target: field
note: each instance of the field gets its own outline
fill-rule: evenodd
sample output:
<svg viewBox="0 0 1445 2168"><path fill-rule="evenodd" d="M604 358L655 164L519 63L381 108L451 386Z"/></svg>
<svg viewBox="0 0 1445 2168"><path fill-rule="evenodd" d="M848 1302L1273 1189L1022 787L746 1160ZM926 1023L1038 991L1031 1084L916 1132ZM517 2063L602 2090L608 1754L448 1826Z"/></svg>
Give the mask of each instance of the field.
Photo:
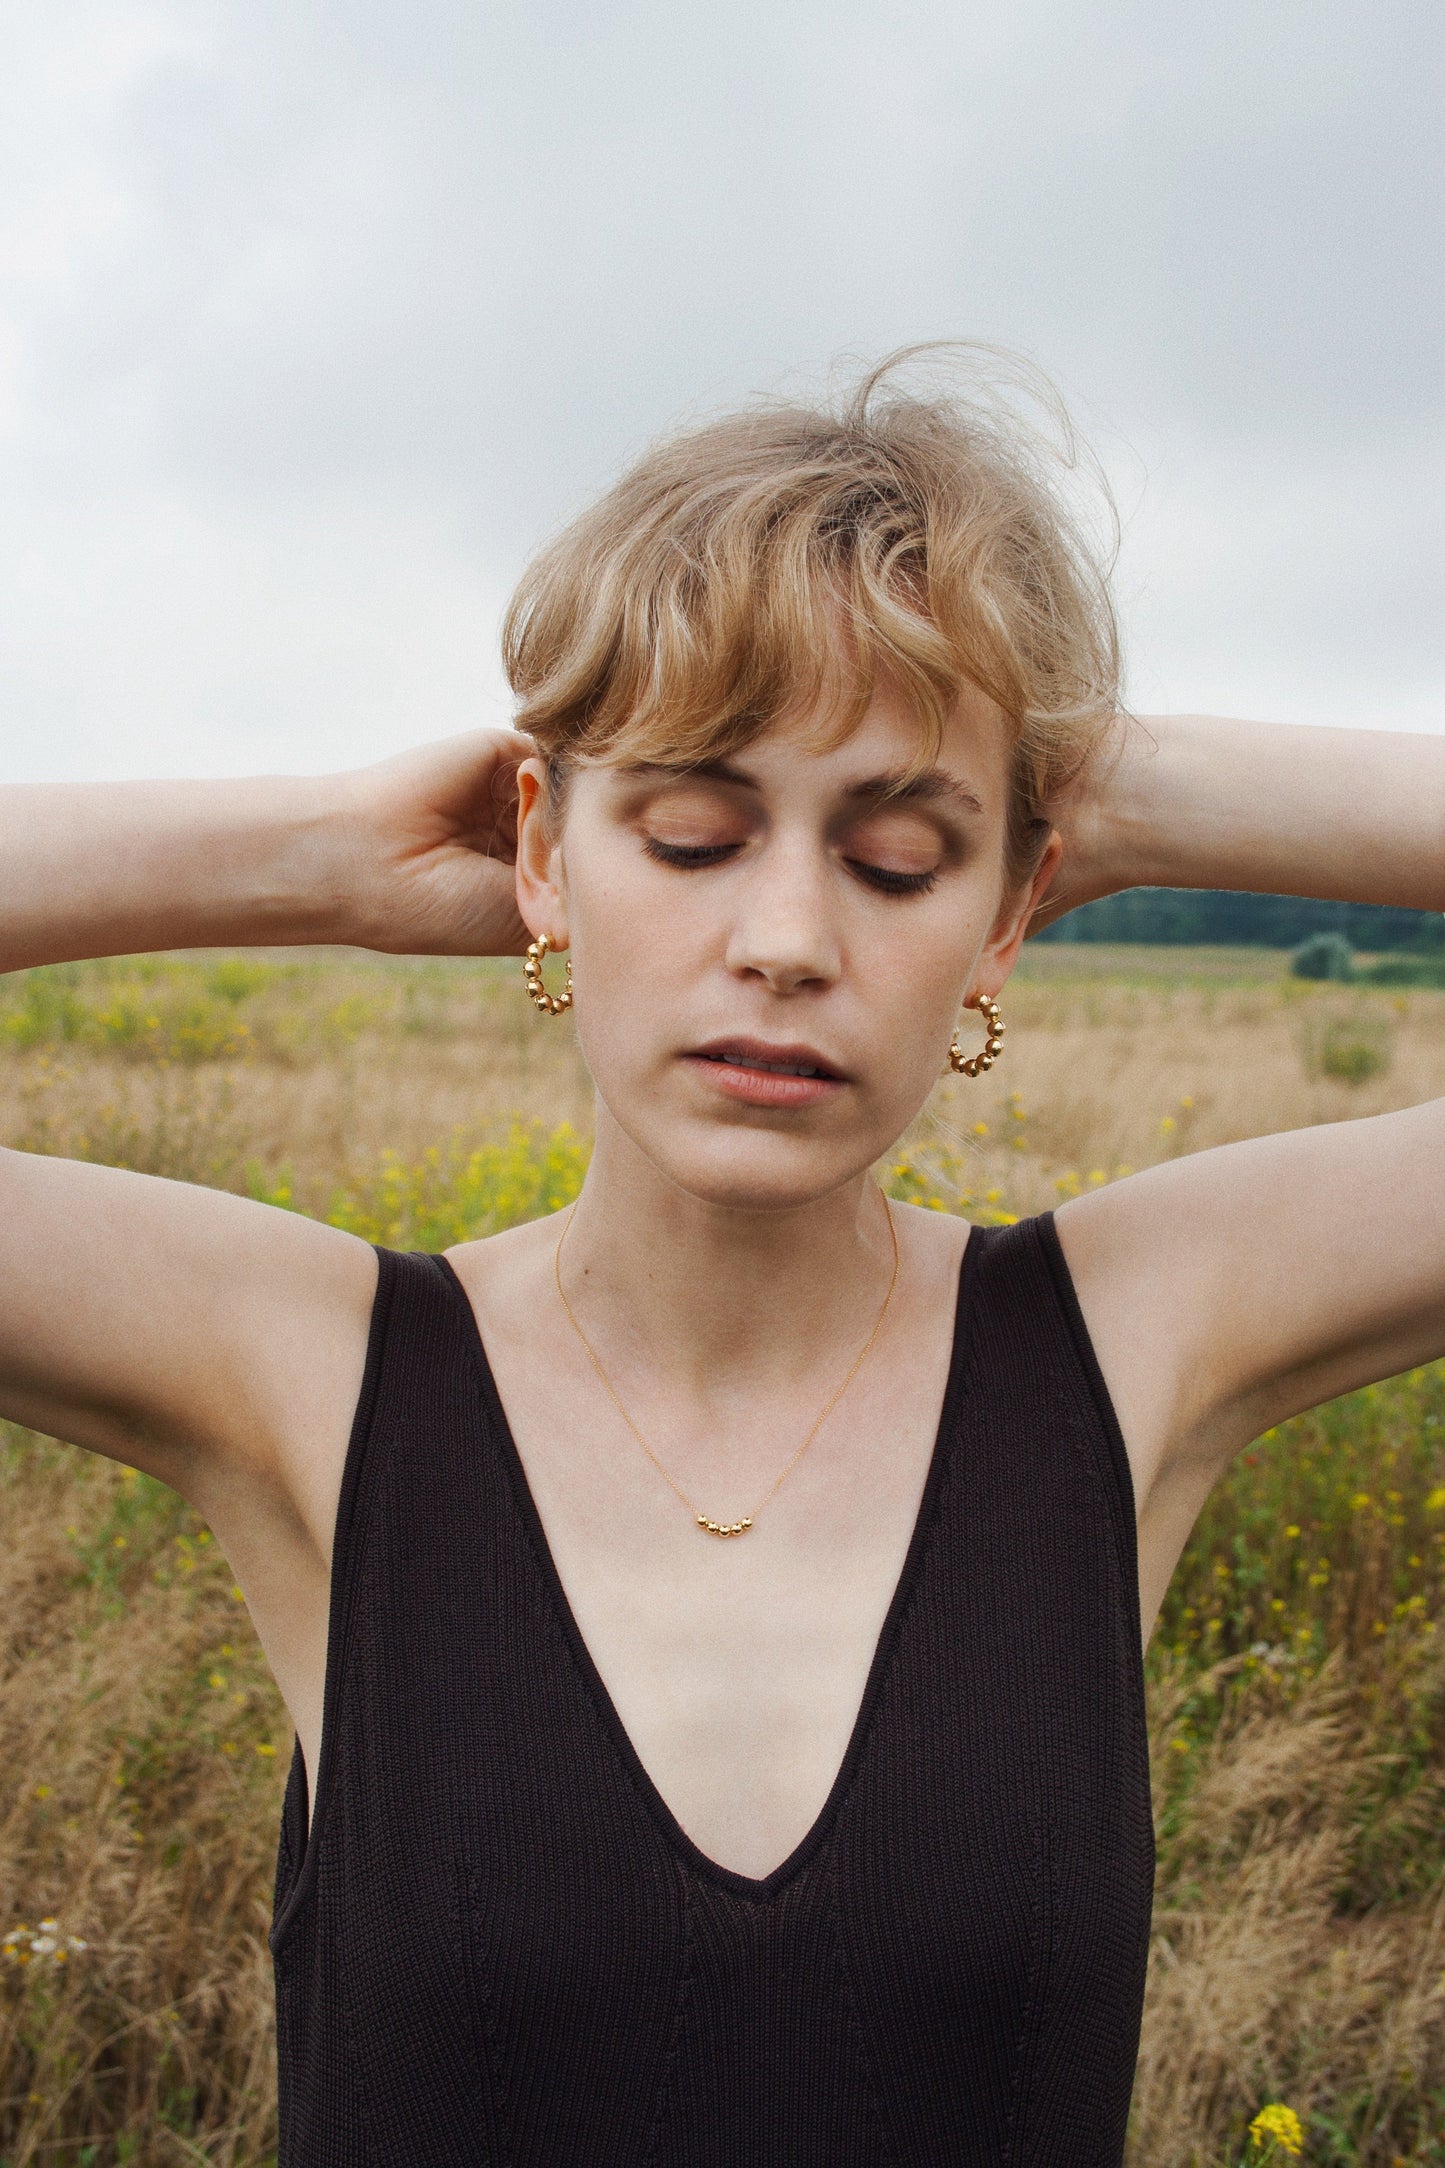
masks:
<svg viewBox="0 0 1445 2168"><path fill-rule="evenodd" d="M1320 1409L1256 1443L1213 1499L1177 1577L1149 1655L1160 1859L1153 1957L1131 2151L1132 2168L1212 2168L1292 2154L1295 2126L1279 2112L1248 2136L1261 2109L1293 2110L1308 2163L1445 2166L1445 1372L1436 1366ZM195 1517L159 1484L0 1424L0 1948L0 2165L206 2162L256 2168L275 2156L267 1927L277 1808L291 1737L224 1561ZM514 967L275 953L66 966L0 981L0 1141L233 1188L398 1246L437 1247L564 1203L584 1170L591 1101L568 1025L534 1016ZM1383 1110L1445 1090L1445 991L1370 991L1292 981L1265 951L1032 950L1005 998L1007 1055L980 1083L949 1080L882 1174L894 1194L991 1221L1033 1211L1168 1156L1277 1128ZM1370 1199L1341 1199L1341 1241Z"/></svg>

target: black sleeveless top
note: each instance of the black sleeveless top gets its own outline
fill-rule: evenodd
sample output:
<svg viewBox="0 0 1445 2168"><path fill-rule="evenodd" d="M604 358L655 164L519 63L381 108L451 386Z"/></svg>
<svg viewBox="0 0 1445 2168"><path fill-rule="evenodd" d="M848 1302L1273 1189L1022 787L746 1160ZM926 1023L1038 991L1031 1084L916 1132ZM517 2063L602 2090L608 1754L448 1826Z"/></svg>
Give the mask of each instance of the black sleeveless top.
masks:
<svg viewBox="0 0 1445 2168"><path fill-rule="evenodd" d="M308 1839L304 1766L294 1759L280 1842L274 1931L281 2085L281 2168L1025 2168L1105 2168L1122 2157L1144 1982L1153 1865L1131 1485L1123 1447L1050 1218L970 1235L962 1270L954 1352L930 1476L845 1759L818 1821L787 1861L761 1881L721 1869L689 1842L643 1771L589 1657L563 1595L463 1290L442 1259L383 1253L364 1383L339 1502L319 1790Z"/></svg>

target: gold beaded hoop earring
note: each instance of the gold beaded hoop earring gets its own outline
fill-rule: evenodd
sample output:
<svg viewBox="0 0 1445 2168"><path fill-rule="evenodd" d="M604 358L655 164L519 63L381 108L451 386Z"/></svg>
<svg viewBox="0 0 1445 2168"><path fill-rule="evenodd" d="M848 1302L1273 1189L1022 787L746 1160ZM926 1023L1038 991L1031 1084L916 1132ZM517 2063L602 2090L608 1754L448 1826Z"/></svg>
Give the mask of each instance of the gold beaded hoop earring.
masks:
<svg viewBox="0 0 1445 2168"><path fill-rule="evenodd" d="M570 957L566 961L564 989L561 995L555 996L546 990L542 974L543 960L552 948L550 937L544 934L533 941L526 950L523 965L524 982L529 996L540 1013L556 1017L573 1005L572 967Z"/></svg>
<svg viewBox="0 0 1445 2168"><path fill-rule="evenodd" d="M972 1079L991 1069L1001 1052L1005 1027L1001 1019L997 1003L987 996L981 995L964 1005L976 1009L984 1018L988 1032L984 1047L972 1057L965 1057L959 1044L956 1030L949 1050L949 1066L952 1071Z"/></svg>

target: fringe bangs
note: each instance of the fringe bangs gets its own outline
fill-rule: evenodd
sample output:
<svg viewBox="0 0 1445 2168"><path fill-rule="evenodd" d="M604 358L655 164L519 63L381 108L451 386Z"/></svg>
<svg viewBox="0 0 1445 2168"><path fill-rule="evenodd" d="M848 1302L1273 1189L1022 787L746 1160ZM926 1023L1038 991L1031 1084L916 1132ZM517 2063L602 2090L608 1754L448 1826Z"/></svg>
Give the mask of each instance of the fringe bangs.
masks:
<svg viewBox="0 0 1445 2168"><path fill-rule="evenodd" d="M913 349L875 368L837 409L763 403L664 440L538 556L525 574L504 621L503 652L523 729L560 772L573 760L622 759L687 764L730 756L783 715L819 711L827 743L857 728L882 677L903 691L920 719L919 766L935 754L948 713L966 686L978 687L1002 710L1015 742L1010 854L1017 867L1030 857L1042 806L1068 781L1113 725L1119 704L1119 644L1108 583L1113 551L1093 547L1069 495L1086 468L1113 520L1102 478L1083 458L1053 387L1024 364L984 349ZM916 390L908 379L925 356L945 381Z"/></svg>

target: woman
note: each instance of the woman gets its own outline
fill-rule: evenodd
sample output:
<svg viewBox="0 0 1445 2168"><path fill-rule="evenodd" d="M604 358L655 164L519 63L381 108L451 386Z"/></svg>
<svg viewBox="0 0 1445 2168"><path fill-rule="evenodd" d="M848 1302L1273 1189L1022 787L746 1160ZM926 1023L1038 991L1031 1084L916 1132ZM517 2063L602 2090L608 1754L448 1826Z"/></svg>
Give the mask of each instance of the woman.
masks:
<svg viewBox="0 0 1445 2168"><path fill-rule="evenodd" d="M381 1256L348 1235L229 1196L86 1165L4 1154L0 1382L7 1415L146 1469L191 1499L225 1546L296 1724L274 1929L286 2168L422 2162L772 2167L1117 2162L1123 2144L1147 1947L1151 1855L1140 1647L1202 1500L1242 1444L1311 1403L1445 1353L1445 1103L1187 1157L1002 1231L886 1203L868 1172L920 1110L940 1069L988 1063L1003 1044L996 1006L1032 917L1138 883L1237 887L1445 908L1445 740L1170 719L1120 727L1108 596L1034 441L996 403L917 395L880 371L841 414L764 407L662 446L532 568L506 629L525 738L479 734L339 779L14 790L6 797L4 959L10 966L187 944L326 941L436 954L529 952L525 990L553 1013L569 1000L597 1091L596 1151L576 1210L433 1258Z"/></svg>

